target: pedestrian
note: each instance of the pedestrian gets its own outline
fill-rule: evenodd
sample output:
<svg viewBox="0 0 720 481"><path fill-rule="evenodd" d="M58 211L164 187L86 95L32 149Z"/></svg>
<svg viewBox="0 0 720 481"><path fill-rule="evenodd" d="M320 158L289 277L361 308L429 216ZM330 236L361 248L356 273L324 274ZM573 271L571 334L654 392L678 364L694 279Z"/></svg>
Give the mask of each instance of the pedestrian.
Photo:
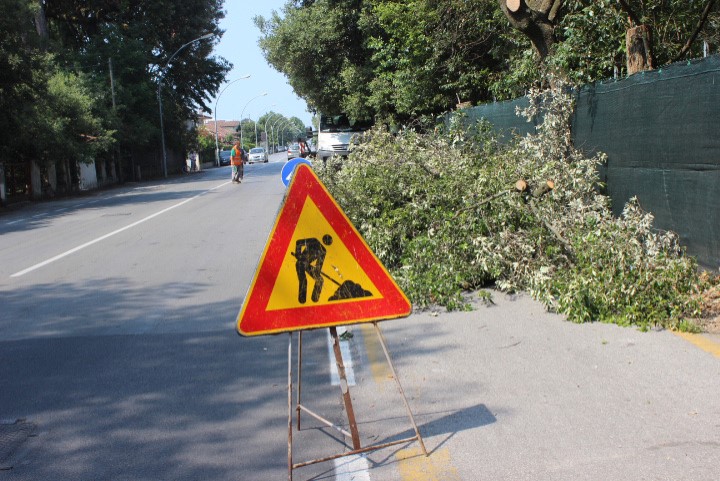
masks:
<svg viewBox="0 0 720 481"><path fill-rule="evenodd" d="M307 157L309 153L309 149L306 142L298 136L297 140L299 145L300 151L300 156L301 158L305 158Z"/></svg>
<svg viewBox="0 0 720 481"><path fill-rule="evenodd" d="M239 141L236 141L231 151L232 178L232 182L236 183L240 183L242 181L244 172L243 163L243 152Z"/></svg>
<svg viewBox="0 0 720 481"><path fill-rule="evenodd" d="M194 151L193 151L189 154L190 166L190 171L192 172L198 170L197 167L197 160L198 154Z"/></svg>

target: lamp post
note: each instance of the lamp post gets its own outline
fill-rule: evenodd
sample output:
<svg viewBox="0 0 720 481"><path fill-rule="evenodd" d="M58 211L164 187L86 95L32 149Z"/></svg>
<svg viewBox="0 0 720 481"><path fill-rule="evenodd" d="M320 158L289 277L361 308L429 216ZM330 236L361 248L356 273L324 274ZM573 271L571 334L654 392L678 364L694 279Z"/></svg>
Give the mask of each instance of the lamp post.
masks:
<svg viewBox="0 0 720 481"><path fill-rule="evenodd" d="M291 123L285 123L287 124L283 124L284 128L281 132L282 132L282 139L281 143L284 143L284 135L286 131L296 132L300 133L300 131L297 127L297 126Z"/></svg>
<svg viewBox="0 0 720 481"><path fill-rule="evenodd" d="M297 132L299 135L302 131L295 125L289 122L286 122L283 126L282 135L282 139L281 143L284 143L284 135L286 131L289 131L293 133Z"/></svg>
<svg viewBox="0 0 720 481"><path fill-rule="evenodd" d="M249 103L258 98L269 95L268 94L268 92L264 92L252 98L246 103L241 112L240 121L240 144L241 148L244 148L243 141L243 130L242 125L244 112L245 108L249 105Z"/></svg>
<svg viewBox="0 0 720 481"><path fill-rule="evenodd" d="M157 93L159 108L161 135L162 150L163 170L164 177L167 178L167 160L165 140L164 132L163 113L161 94L162 81L169 65L173 58L182 50L189 45L204 39L214 36L214 34L209 33L185 43L174 52L165 64L159 75L158 82Z"/></svg>
<svg viewBox="0 0 720 481"><path fill-rule="evenodd" d="M219 149L218 136L217 113L217 108L220 97L225 90L233 83L240 80L249 78L250 76L249 74L238 78L228 83L220 92L216 99L214 111L215 136L216 152L216 165L219 165Z"/></svg>
<svg viewBox="0 0 720 481"><path fill-rule="evenodd" d="M272 115L267 115L264 127L264 131L266 135L266 149L269 153L269 145L267 133L268 133L267 127L268 121L276 115L281 115L274 112L271 112Z"/></svg>
<svg viewBox="0 0 720 481"><path fill-rule="evenodd" d="M255 131L256 137L255 142L257 146L258 141L257 124L257 120L255 123ZM276 106L275 102L268 107L268 110L266 110L264 115L268 115L268 112L269 114L271 108ZM258 121L259 121L262 116L261 115L258 119ZM267 151L268 150L267 147L269 146L265 145ZM267 123L267 117L266 119L266 125Z"/></svg>
<svg viewBox="0 0 720 481"><path fill-rule="evenodd" d="M286 120L284 117L285 116L280 116L280 118L275 121L271 124L271 130L272 134L275 134L275 128L274 130L275 125L278 125L281 121ZM275 139L275 141L274 145L278 144L277 143L277 137L278 136L274 135Z"/></svg>
<svg viewBox="0 0 720 481"><path fill-rule="evenodd" d="M275 139L276 145L279 141L281 145L283 143L280 140L281 136L287 128L288 123L286 119L284 120L286 121L281 122L277 125L277 129L275 133Z"/></svg>

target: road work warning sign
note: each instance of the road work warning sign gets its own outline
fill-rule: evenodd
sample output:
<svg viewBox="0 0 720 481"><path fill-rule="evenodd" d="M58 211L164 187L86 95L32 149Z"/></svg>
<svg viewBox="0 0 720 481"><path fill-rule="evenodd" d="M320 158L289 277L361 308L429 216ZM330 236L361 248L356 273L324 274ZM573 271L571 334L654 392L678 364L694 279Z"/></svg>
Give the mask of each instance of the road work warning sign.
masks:
<svg viewBox="0 0 720 481"><path fill-rule="evenodd" d="M397 318L410 315L411 304L379 260L370 249L333 198L308 165L300 164L296 168L237 319L237 329L241 335L252 336Z"/></svg>

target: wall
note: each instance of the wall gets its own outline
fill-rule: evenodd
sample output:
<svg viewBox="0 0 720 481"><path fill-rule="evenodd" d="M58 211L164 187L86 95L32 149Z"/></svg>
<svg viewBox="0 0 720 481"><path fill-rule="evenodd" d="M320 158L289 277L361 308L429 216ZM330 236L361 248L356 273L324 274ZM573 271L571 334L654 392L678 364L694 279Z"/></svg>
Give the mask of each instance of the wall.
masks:
<svg viewBox="0 0 720 481"><path fill-rule="evenodd" d="M98 188L98 183L95 163L94 161L91 163L78 162L79 172L79 186L80 190L90 190Z"/></svg>

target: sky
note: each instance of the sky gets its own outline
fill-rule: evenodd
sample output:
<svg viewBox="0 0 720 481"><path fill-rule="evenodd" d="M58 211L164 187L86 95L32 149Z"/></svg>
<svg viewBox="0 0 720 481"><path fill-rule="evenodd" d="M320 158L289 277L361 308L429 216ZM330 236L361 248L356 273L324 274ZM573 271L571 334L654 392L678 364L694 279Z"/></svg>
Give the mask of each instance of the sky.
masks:
<svg viewBox="0 0 720 481"><path fill-rule="evenodd" d="M221 29L225 31L220 41L215 47L214 54L225 58L234 66L227 76L227 82L220 86L218 94L208 105L214 110L217 101L217 120L239 120L243 117L257 120L261 116L271 110L288 118L299 117L307 127L311 124L312 114L307 111L305 101L295 95L285 76L268 65L258 45L260 32L253 22L255 16L270 17L273 9L280 13L287 0L225 0L226 17L220 22ZM233 81L249 74L250 78ZM267 96L260 96L266 92Z"/></svg>

